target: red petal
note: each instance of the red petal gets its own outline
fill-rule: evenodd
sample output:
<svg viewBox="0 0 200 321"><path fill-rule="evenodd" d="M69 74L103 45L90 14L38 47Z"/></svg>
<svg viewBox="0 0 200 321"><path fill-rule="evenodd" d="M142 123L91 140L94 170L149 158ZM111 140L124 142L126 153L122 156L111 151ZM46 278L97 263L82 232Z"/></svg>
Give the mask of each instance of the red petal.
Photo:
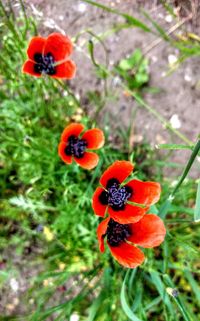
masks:
<svg viewBox="0 0 200 321"><path fill-rule="evenodd" d="M131 231L132 231L132 235L128 238L128 240L136 244L145 248L150 248L158 246L163 242L166 232L166 230L162 220L157 216L153 214L146 214L139 222L130 225Z"/></svg>
<svg viewBox="0 0 200 321"><path fill-rule="evenodd" d="M40 73L36 73L34 70L34 67L35 63L30 60L26 60L28 61L25 61L24 66L23 64L22 71L23 73L27 73L37 77L41 77L41 74Z"/></svg>
<svg viewBox="0 0 200 321"><path fill-rule="evenodd" d="M97 187L97 188L94 193L93 195L92 204L93 209L96 215L104 217L107 207L107 205L103 205L100 201L99 198L100 194L104 191L104 189L100 187Z"/></svg>
<svg viewBox="0 0 200 321"><path fill-rule="evenodd" d="M83 125L79 123L73 123L69 125L68 125L64 130L61 136L61 141L66 142L67 142L69 137L71 136L75 136L78 137L83 130L84 129L84 125Z"/></svg>
<svg viewBox="0 0 200 321"><path fill-rule="evenodd" d="M88 130L83 134L82 139L86 140L87 142L87 148L92 149L97 149L101 148L104 144L105 139L104 136L103 132L99 129L98 128L95 128Z"/></svg>
<svg viewBox="0 0 200 321"><path fill-rule="evenodd" d="M128 161L115 161L103 174L100 179L100 183L105 187L110 179L114 178L118 180L121 184L132 172L134 167L132 163Z"/></svg>
<svg viewBox="0 0 200 321"><path fill-rule="evenodd" d="M108 212L111 218L121 224L125 224L138 222L144 215L147 210L145 207L145 209L140 207L135 206L128 204L126 204L124 210L118 211L114 211L109 205L108 209Z"/></svg>
<svg viewBox="0 0 200 321"><path fill-rule="evenodd" d="M99 224L97 230L97 235L99 244L99 248L101 252L104 252L104 237L103 237L105 234L107 230L108 223L110 219L109 217L108 217Z"/></svg>
<svg viewBox="0 0 200 321"><path fill-rule="evenodd" d="M156 203L159 199L160 198L161 188L159 183L153 182L144 182L137 180L132 180L125 186L130 186L133 191L133 193L129 200L130 201L141 204L145 204L145 205L149 206Z"/></svg>
<svg viewBox="0 0 200 321"><path fill-rule="evenodd" d="M72 43L70 39L68 37L58 33L53 33L49 35L46 41L44 49L44 55L48 53L51 53L53 56L56 62L59 61L63 60L72 53L73 49Z"/></svg>
<svg viewBox="0 0 200 321"><path fill-rule="evenodd" d="M29 45L28 49L27 50L27 54L30 59L34 61L34 56L37 52L38 53L42 54L43 52L46 40L46 39L39 36L35 37L33 37L30 42Z"/></svg>
<svg viewBox="0 0 200 321"><path fill-rule="evenodd" d="M79 165L85 169L91 170L92 169L97 166L99 160L99 156L95 153L91 152L85 152L82 158L78 158L74 157L74 159Z"/></svg>
<svg viewBox="0 0 200 321"><path fill-rule="evenodd" d="M125 267L130 268L134 268L142 264L145 258L145 257L142 251L136 247L125 242L124 241L121 245L114 247L113 247L109 245L109 247L113 256L119 263Z"/></svg>
<svg viewBox="0 0 200 321"><path fill-rule="evenodd" d="M60 142L58 146L58 153L61 158L65 163L70 164L72 163L72 156L68 155L67 156L65 152L66 144L67 143L61 142Z"/></svg>
<svg viewBox="0 0 200 321"><path fill-rule="evenodd" d="M74 62L70 60L69 60L64 63L60 64L55 67L55 75L50 76L53 78L63 78L70 79L74 77L75 75L76 70L76 66Z"/></svg>

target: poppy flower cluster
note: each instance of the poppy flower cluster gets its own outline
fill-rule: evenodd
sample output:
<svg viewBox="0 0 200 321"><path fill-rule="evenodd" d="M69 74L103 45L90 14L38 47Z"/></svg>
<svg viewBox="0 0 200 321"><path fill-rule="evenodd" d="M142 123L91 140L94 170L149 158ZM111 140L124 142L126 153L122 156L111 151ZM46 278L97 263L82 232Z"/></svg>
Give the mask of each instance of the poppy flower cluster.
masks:
<svg viewBox="0 0 200 321"><path fill-rule="evenodd" d="M59 33L52 33L46 38L39 36L33 37L30 42L27 50L27 54L28 58L25 62L22 68L22 72L30 74L34 76L39 77L44 74L48 75L54 78L63 78L70 79L74 77L76 69L76 65L73 61L68 59L71 54L73 50L73 46L71 41L68 37L63 35Z"/></svg>
<svg viewBox="0 0 200 321"><path fill-rule="evenodd" d="M92 201L92 206L94 211L97 216L104 217L109 214L99 225L97 229L97 235L100 251L104 252L104 242L106 237L107 244L114 258L122 265L129 268L134 268L143 263L145 256L139 247L146 248L152 248L158 246L163 242L166 232L163 222L159 217L153 214L147 214L151 205L155 204L160 198L161 189L159 183L149 181L145 182L135 179L127 180L133 171L134 167L132 163L128 161L116 161L104 172L100 179L100 186L95 190ZM32 39L27 50L28 60L23 64L22 72L38 77L44 74L54 78L63 78L70 79L74 76L76 69L74 62L68 59L73 49L71 41L69 38L58 33L52 33L46 38L38 36ZM90 129L84 132L84 125L79 123L72 123L65 128L61 136L60 142L58 146L58 153L62 160L67 164L71 164L73 160L84 169L92 170L97 165L100 157L95 153L87 150L97 150L103 146L105 140L103 132L97 128Z"/></svg>
<svg viewBox="0 0 200 321"><path fill-rule="evenodd" d="M155 247L159 245L163 242L166 232L163 222L159 217L153 214L146 214L150 207L159 200L161 191L160 184L155 182L143 182L135 179L125 182L127 178L132 172L134 167L132 163L128 161L116 161L104 172L100 179L100 183L103 187L98 187L94 193L92 203L93 209L96 215L104 217L107 212L109 216L98 225L97 234L99 243L100 251L104 253L104 238L107 237L107 243L114 258L122 265L126 267L133 268L141 264L144 260L144 254L137 246L148 248Z"/></svg>

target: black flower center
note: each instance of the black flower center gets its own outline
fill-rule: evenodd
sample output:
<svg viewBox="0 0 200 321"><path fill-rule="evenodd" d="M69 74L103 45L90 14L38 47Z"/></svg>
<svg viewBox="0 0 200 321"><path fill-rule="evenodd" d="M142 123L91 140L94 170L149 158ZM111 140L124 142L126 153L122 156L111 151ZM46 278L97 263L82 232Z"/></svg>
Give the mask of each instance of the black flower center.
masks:
<svg viewBox="0 0 200 321"><path fill-rule="evenodd" d="M126 203L129 198L131 197L132 193L132 189L128 186L126 186L120 187L120 184L118 180L114 178L109 180L106 187L107 191L104 191L100 194L99 199L102 204L111 206L113 210L117 211L119 210L123 210Z"/></svg>
<svg viewBox="0 0 200 321"><path fill-rule="evenodd" d="M40 53L36 53L34 56L34 61L36 62L34 66L34 71L39 74L45 73L46 74L50 75L54 75L56 72L54 64L55 63L53 55L50 53L45 54L47 55L43 55Z"/></svg>
<svg viewBox="0 0 200 321"><path fill-rule="evenodd" d="M66 145L65 151L66 155L76 156L74 157L78 158L82 158L84 154L85 150L87 147L87 142L85 140L81 139L78 138L74 136L70 136L68 140L67 147Z"/></svg>
<svg viewBox="0 0 200 321"><path fill-rule="evenodd" d="M131 232L128 224L121 224L116 222L112 219L109 220L111 221L109 221L106 233L107 237L107 240L110 246L114 246L114 247L119 245L127 239L131 234Z"/></svg>

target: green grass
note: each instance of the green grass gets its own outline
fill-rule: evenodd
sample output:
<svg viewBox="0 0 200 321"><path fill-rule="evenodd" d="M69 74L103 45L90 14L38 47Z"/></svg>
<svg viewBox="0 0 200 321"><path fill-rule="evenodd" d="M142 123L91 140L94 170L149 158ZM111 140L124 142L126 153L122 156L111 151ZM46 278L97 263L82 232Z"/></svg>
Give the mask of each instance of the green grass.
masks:
<svg viewBox="0 0 200 321"><path fill-rule="evenodd" d="M129 145L130 130L119 129L116 138L122 148L116 148L115 142L107 143L110 132L108 114L99 126L104 130L106 137L105 147L99 151L101 161L94 171L85 171L76 165L66 166L57 156L57 147L62 130L73 118L80 104L71 92L68 83L55 81L49 78L36 79L21 73L21 67L25 58L27 40L36 33L37 26L32 18L27 19L25 13L15 21L12 15L7 16L2 3L0 3L1 29L0 75L1 83L0 89L1 109L1 150L0 177L1 189L0 248L2 252L1 261L6 257L6 269L1 269L0 278L3 293L9 293L8 281L14 275L18 278L20 271L14 262L16 257L21 261L20 269L23 265L36 273L30 280L29 289L19 298L25 314L11 313L9 317L5 311L1 312L0 320L12 320L16 319L36 321L47 320L53 315L53 320L69 320L71 314L77 312L80 316L80 320L98 321L157 320L175 321L199 319L198 250L199 229L193 218L199 216L198 211L199 194L196 182L190 178L185 179L199 151L199 144L188 144L183 147L189 149L192 155L185 172L178 185L174 185L174 180L179 178L164 177L164 167L180 167L170 162L170 155L161 157L146 141L130 150ZM91 199L101 174L116 159L129 159L136 164L135 169L138 179L159 181L162 186L162 197L157 206L150 209L157 214L165 205L165 224L167 228L167 235L164 243L158 248L145 250L146 260L141 267L128 271L117 264L107 249L105 254L100 254L96 237L96 230L99 220L93 213L91 206ZM89 95L98 112L112 93L107 87L102 96L102 106L93 92ZM122 14L131 26L136 26L148 33L148 29L132 17ZM96 75L106 79L113 76L113 71L108 71L105 66L94 66L104 72ZM82 121L87 128L97 125L83 112ZM136 94L139 103L152 113L152 109L143 101L139 89ZM178 297L170 296L168 288L178 289ZM181 145L168 144L162 148L182 149ZM195 52L197 43L190 51L184 50L186 56ZM130 80L130 74L124 75L124 69L122 78ZM154 26L163 36L163 32L154 22ZM173 202L169 201L170 194L174 196ZM178 47L182 48L186 45L179 42ZM155 114L159 121L164 121L159 115ZM93 48L89 47L90 52L93 56ZM111 14L116 14L115 10L110 10ZM94 56L90 64L95 62ZM128 85L129 91L134 89Z"/></svg>

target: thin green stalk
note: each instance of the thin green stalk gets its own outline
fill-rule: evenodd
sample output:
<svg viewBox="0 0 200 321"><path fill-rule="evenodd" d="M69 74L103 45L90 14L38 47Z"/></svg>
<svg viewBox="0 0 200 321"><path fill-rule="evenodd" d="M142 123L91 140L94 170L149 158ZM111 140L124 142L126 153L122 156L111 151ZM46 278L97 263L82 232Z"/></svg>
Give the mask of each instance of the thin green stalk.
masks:
<svg viewBox="0 0 200 321"><path fill-rule="evenodd" d="M179 189L185 179L193 164L200 150L200 140L198 140L193 150L189 160L177 184L172 192L169 196L168 198L162 206L159 212L159 216L162 218L165 218L171 205L175 195Z"/></svg>
<svg viewBox="0 0 200 321"><path fill-rule="evenodd" d="M181 177L176 186L171 194L171 195L173 198L176 192L177 192L187 175L194 162L194 161L200 150L200 140L198 140L197 144L196 144L189 160Z"/></svg>
<svg viewBox="0 0 200 321"><path fill-rule="evenodd" d="M189 314L188 314L186 306L185 306L180 297L180 295L176 289L173 282L172 281L170 277L166 274L162 277L169 288L166 289L168 293L174 300L181 313L184 320L187 321L193 321Z"/></svg>
<svg viewBox="0 0 200 321"><path fill-rule="evenodd" d="M200 181L199 179L197 190L196 201L194 213L194 220L195 222L199 222L200 220Z"/></svg>
<svg viewBox="0 0 200 321"><path fill-rule="evenodd" d="M28 30L29 28L29 22L26 12L25 6L23 0L19 0L20 2L21 7L23 14L25 22L25 29L23 34L23 38L25 38Z"/></svg>

